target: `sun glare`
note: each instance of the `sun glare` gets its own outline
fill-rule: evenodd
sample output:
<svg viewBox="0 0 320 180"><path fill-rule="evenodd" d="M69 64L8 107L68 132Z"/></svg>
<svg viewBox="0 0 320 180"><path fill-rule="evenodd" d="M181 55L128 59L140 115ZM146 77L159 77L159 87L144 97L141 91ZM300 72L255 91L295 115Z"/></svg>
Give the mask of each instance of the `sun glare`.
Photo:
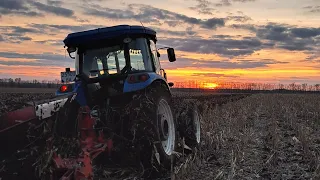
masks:
<svg viewBox="0 0 320 180"><path fill-rule="evenodd" d="M209 89L214 89L219 86L217 85L219 84L214 83L205 83L203 86L204 88Z"/></svg>

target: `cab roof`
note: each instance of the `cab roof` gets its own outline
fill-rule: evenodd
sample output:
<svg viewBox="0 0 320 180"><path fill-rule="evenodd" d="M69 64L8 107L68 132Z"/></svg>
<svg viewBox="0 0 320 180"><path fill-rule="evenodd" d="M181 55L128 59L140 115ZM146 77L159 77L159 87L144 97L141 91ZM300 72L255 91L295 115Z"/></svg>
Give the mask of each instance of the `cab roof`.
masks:
<svg viewBox="0 0 320 180"><path fill-rule="evenodd" d="M120 25L116 25L118 26L115 26L100 28L95 29L86 31L71 33L67 36L63 41L66 46L79 46L87 44L91 42L107 40L108 39L112 39L120 37L124 37L128 35L138 35L147 36L155 40L156 40L156 32L152 29L146 27L140 26Z"/></svg>

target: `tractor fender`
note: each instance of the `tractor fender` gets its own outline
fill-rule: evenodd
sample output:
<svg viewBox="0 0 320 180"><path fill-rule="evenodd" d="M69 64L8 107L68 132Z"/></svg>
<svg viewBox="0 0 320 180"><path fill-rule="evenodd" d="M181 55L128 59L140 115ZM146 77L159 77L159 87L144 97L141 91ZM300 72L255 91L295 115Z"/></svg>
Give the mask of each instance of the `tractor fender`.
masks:
<svg viewBox="0 0 320 180"><path fill-rule="evenodd" d="M147 72L149 73L142 72L144 73L137 73L129 75L127 79L125 80L124 85L123 92L125 93L137 91L142 90L148 87L156 82L160 82L164 85L171 95L170 90L170 88L165 78L158 74L153 72ZM150 77L146 80L147 81L141 82L130 83L129 79L131 76L135 76L144 75L142 74L146 74Z"/></svg>

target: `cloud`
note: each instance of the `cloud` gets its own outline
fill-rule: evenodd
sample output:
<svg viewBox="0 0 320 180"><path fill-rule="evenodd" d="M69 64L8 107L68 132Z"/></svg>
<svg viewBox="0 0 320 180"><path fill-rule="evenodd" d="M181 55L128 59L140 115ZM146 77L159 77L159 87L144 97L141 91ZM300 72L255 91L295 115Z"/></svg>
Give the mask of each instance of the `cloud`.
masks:
<svg viewBox="0 0 320 180"><path fill-rule="evenodd" d="M240 76L232 75L228 75L216 73L194 73L190 76L195 76L200 77L198 76L202 77L206 77L221 78L221 77L228 78L233 78L238 77Z"/></svg>
<svg viewBox="0 0 320 180"><path fill-rule="evenodd" d="M231 57L243 55L248 55L254 52L263 48L263 44L260 40L256 38L239 39L228 39L230 38L224 39L225 38L219 39L212 39L190 38L179 39L175 38L171 38L169 39L159 39L159 44L165 44L173 47L178 50L183 51L201 53L205 53L216 54L227 57Z"/></svg>
<svg viewBox="0 0 320 180"><path fill-rule="evenodd" d="M38 10L43 11L48 13L52 13L56 15L61 16L72 17L74 14L73 10L68 9L61 7L60 7L53 5L49 5L38 2L32 2L32 5L35 6ZM52 1L51 2L52 4Z"/></svg>
<svg viewBox="0 0 320 180"><path fill-rule="evenodd" d="M167 69L171 69L188 68L192 67L201 68L208 68L229 69L249 69L263 67L267 67L272 64L287 63L285 62L279 62L275 60L266 59L258 60L245 60L231 61L227 59L219 61L202 60L189 58L177 58L177 60L174 64L168 63L166 64L165 62L163 63L166 68Z"/></svg>
<svg viewBox="0 0 320 180"><path fill-rule="evenodd" d="M284 49L292 51L305 51L308 53L316 51L318 46L320 42L320 38L316 38L320 35L320 28L313 28L309 27L309 28L305 27L303 28L285 24L271 23L266 24L268 25L258 26L247 24L234 24L229 27L240 29L244 29L248 30L253 33L257 36L255 37L262 41L264 45L271 47Z"/></svg>
<svg viewBox="0 0 320 180"><path fill-rule="evenodd" d="M42 30L29 27L12 26L0 26L0 29L3 31L12 31L10 32L20 34L31 33L35 33L40 34L44 32Z"/></svg>
<svg viewBox="0 0 320 180"><path fill-rule="evenodd" d="M148 5L138 4L129 4L127 9L123 10L119 9L103 8L98 6L92 7L83 7L86 15L88 15L106 18L117 19L133 20L140 21L148 23L152 22L165 23L169 25L178 24L183 23L189 25L198 25L201 27L208 29L216 29L217 27L221 27L225 25L225 19L221 18L200 19L173 12L166 10L153 7ZM169 21L166 19L170 19Z"/></svg>
<svg viewBox="0 0 320 180"><path fill-rule="evenodd" d="M0 65L13 66L22 66L20 65L27 66L50 66L57 65L57 63L55 62L51 62L35 61L18 61L12 60L14 61L9 61L1 59L0 60Z"/></svg>
<svg viewBox="0 0 320 180"><path fill-rule="evenodd" d="M7 1L0 1L0 13L3 15L14 15L31 16L35 17L36 16L44 16L44 14L49 13L56 14L54 15L68 17L73 17L74 13L74 11L60 6L62 6L62 1L54 0L47 0L47 4L42 3L34 0L11 0Z"/></svg>
<svg viewBox="0 0 320 180"><path fill-rule="evenodd" d="M209 7L213 4L210 1L206 0L195 0L197 3L197 5L193 7L191 7L189 8L196 11L200 14L211 15L213 15L213 11L215 11L215 9L211 7Z"/></svg>
<svg viewBox="0 0 320 180"><path fill-rule="evenodd" d="M215 6L219 7L226 6L231 6L232 4L232 2L241 2L239 3L253 2L257 0L220 0L220 2L215 4Z"/></svg>
<svg viewBox="0 0 320 180"><path fill-rule="evenodd" d="M9 52L0 52L0 57L9 58L20 58L24 59L45 60L54 60L61 61L65 59L66 58L62 55L50 53L36 54L27 54L23 53Z"/></svg>
<svg viewBox="0 0 320 180"><path fill-rule="evenodd" d="M257 29L255 25L249 24L231 24L229 27L236 29L244 29L252 32L256 32Z"/></svg>
<svg viewBox="0 0 320 180"><path fill-rule="evenodd" d="M31 37L25 36L21 34L17 33L6 33L4 34L5 36L4 41L10 42L11 43L15 43L19 44L23 42L24 41L31 41L32 39Z"/></svg>
<svg viewBox="0 0 320 180"><path fill-rule="evenodd" d="M27 27L11 26L0 26L0 29L3 36L3 40L6 41L13 43L20 43L24 41L30 41L33 39L30 37L26 36L26 33L42 34L43 32L43 30Z"/></svg>
<svg viewBox="0 0 320 180"><path fill-rule="evenodd" d="M47 4L49 5L56 6L61 6L62 5L62 1L58 0L47 0Z"/></svg>
<svg viewBox="0 0 320 180"><path fill-rule="evenodd" d="M243 23L251 20L253 19L248 16L227 16L227 18L226 19L235 21L236 22L242 22Z"/></svg>
<svg viewBox="0 0 320 180"><path fill-rule="evenodd" d="M11 0L5 1L7 0L3 0L1 1L0 2L0 14L3 15L11 15L11 14L15 15L32 16L42 16L42 14L35 11L31 9L30 8L28 2L30 1L18 0Z"/></svg>
<svg viewBox="0 0 320 180"><path fill-rule="evenodd" d="M48 44L54 46L59 46L63 47L64 45L63 41L61 40L45 40L43 41L34 41L35 43L44 44Z"/></svg>
<svg viewBox="0 0 320 180"><path fill-rule="evenodd" d="M307 7L303 7L303 9L307 9L309 11L307 12L314 13L320 13L320 6L305 6Z"/></svg>
<svg viewBox="0 0 320 180"><path fill-rule="evenodd" d="M63 55L51 53L33 54L20 53L12 52L0 52L0 59L0 64L5 65L21 65L40 66L58 66L63 67L70 66L73 64L73 60L68 57L63 56ZM30 61L22 61L18 59L26 59ZM1 59L2 58L11 59L13 60L7 60Z"/></svg>
<svg viewBox="0 0 320 180"><path fill-rule="evenodd" d="M27 25L29 26L29 27L40 30L46 30L50 32L53 32L58 33L64 31L66 31L70 33L73 32L83 31L97 28L101 28L103 26L95 25L91 25L89 24L84 26L82 25L64 25L46 24L38 24L32 23Z"/></svg>
<svg viewBox="0 0 320 180"><path fill-rule="evenodd" d="M22 0L11 0L9 1L0 1L0 7L3 8L11 10L27 10L27 8L24 4Z"/></svg>
<svg viewBox="0 0 320 180"><path fill-rule="evenodd" d="M231 6L231 4L230 0L220 0L220 2L215 4L215 6L219 7L224 6Z"/></svg>
<svg viewBox="0 0 320 180"><path fill-rule="evenodd" d="M153 29L157 32L157 35L158 37L162 35L162 34L166 34L176 36L181 36L185 37L188 36L194 36L198 33L197 32L192 30L192 28L188 28L184 31L173 31L165 29L163 29L156 27L149 27Z"/></svg>
<svg viewBox="0 0 320 180"><path fill-rule="evenodd" d="M293 28L292 30L291 28L291 33L295 36L301 38L307 38L314 37L320 35L320 28Z"/></svg>

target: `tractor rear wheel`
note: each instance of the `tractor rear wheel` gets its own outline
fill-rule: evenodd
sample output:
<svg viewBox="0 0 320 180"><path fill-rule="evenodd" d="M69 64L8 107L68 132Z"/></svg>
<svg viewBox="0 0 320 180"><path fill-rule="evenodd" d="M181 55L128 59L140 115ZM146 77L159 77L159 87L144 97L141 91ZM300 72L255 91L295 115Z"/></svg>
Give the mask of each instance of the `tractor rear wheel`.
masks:
<svg viewBox="0 0 320 180"><path fill-rule="evenodd" d="M172 109L171 95L164 85L160 83L152 85L136 96L133 101L131 108L131 112L130 118L132 119L135 138L138 141L140 153L139 151L140 159L147 174L146 169L151 169L151 172L161 172L170 170L171 166L175 159L175 154L174 153L176 149L178 136L177 129L176 120L173 114Z"/></svg>

